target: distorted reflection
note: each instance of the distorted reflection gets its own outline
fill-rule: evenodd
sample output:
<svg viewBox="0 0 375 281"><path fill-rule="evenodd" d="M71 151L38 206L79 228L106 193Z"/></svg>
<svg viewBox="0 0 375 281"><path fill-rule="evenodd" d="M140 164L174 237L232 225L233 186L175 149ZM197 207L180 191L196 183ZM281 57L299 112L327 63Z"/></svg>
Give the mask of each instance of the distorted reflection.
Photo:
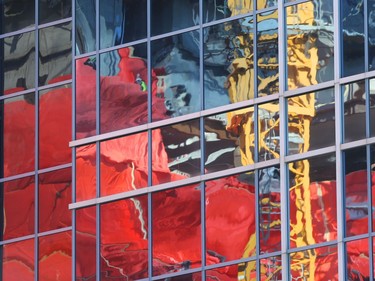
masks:
<svg viewBox="0 0 375 281"><path fill-rule="evenodd" d="M66 80L71 78L72 69L71 65L72 53L71 55L72 45L72 24L71 22L45 28L39 30L39 86L50 84Z"/></svg>
<svg viewBox="0 0 375 281"><path fill-rule="evenodd" d="M39 244L38 255L38 270L39 274L38 278L40 281L61 280L71 280L72 272L72 237L71 232L64 232L56 234L39 237L38 246Z"/></svg>
<svg viewBox="0 0 375 281"><path fill-rule="evenodd" d="M39 24L42 24L47 23L53 21L60 20L71 16L72 12L71 9L72 1L68 0L53 0L55 1L47 0L38 0L39 2Z"/></svg>
<svg viewBox="0 0 375 281"><path fill-rule="evenodd" d="M135 280L148 277L148 206L147 195L110 203L101 205L100 209L101 213L100 218L100 244L101 280L105 281L116 280ZM169 228L165 228L165 232L171 231ZM165 241L171 241L169 236ZM171 246L175 246L172 242Z"/></svg>
<svg viewBox="0 0 375 281"><path fill-rule="evenodd" d="M256 265L254 260L250 262L237 264L218 268L206 271L206 280L211 281L225 281L252 280L256 280Z"/></svg>
<svg viewBox="0 0 375 281"><path fill-rule="evenodd" d="M76 281L96 281L96 271L96 207L87 207L85 208L76 210L76 238L75 243L76 251L76 255L75 259L76 263Z"/></svg>
<svg viewBox="0 0 375 281"><path fill-rule="evenodd" d="M205 108L212 108L223 105L248 100L254 98L254 72L253 49L253 17L248 17L209 27L204 30L205 35L204 54L204 78Z"/></svg>
<svg viewBox="0 0 375 281"><path fill-rule="evenodd" d="M147 29L147 0L141 0L136 1L126 0L114 0L110 1L110 5L106 0L99 0L100 9L100 47L101 49L115 46L140 39L145 38ZM94 11L87 10L86 13L89 17L93 16ZM169 14L162 20L170 19L173 14ZM160 6L164 9L164 5ZM159 26L160 22L156 25ZM86 0L87 4L88 0ZM94 1L93 5L95 5Z"/></svg>
<svg viewBox="0 0 375 281"><path fill-rule="evenodd" d="M24 95L0 101L3 117L3 121L1 125L4 137L2 145L3 147L3 170L1 176L6 177L31 171L35 169L34 161L35 157L35 93Z"/></svg>
<svg viewBox="0 0 375 281"><path fill-rule="evenodd" d="M152 64L152 87L153 113L152 118L154 121L172 117L180 116L201 110L200 94L199 61L199 32L193 31L173 36L151 42Z"/></svg>
<svg viewBox="0 0 375 281"><path fill-rule="evenodd" d="M1 205L3 209L0 216L1 240L6 240L28 235L33 234L34 232L35 214L34 210L35 202L35 190L34 177L27 177L21 179L5 182L0 184L0 191Z"/></svg>
<svg viewBox="0 0 375 281"><path fill-rule="evenodd" d="M290 266L290 276L292 281L299 280L338 280L338 264L337 245L331 246L318 248L299 252L292 253L290 256L291 263Z"/></svg>
<svg viewBox="0 0 375 281"><path fill-rule="evenodd" d="M370 79L369 82L369 95L370 113L370 118L369 122L370 130L370 137L374 137L375 135L375 79Z"/></svg>
<svg viewBox="0 0 375 281"><path fill-rule="evenodd" d="M357 240L347 242L346 247L346 276L347 280L351 281L364 280L370 280L369 267L370 263L369 254L369 243L368 239L363 239Z"/></svg>
<svg viewBox="0 0 375 281"><path fill-rule="evenodd" d="M275 166L259 170L258 175L259 201L259 242L260 248L259 250L261 254L266 253L280 251L281 249L281 215L280 182L280 170L279 166Z"/></svg>
<svg viewBox="0 0 375 281"><path fill-rule="evenodd" d="M39 92L39 168L45 168L65 164L71 162L71 150L69 147L69 141L71 140L72 124L72 109L71 105L72 99L72 93L71 84L62 86Z"/></svg>
<svg viewBox="0 0 375 281"><path fill-rule="evenodd" d="M0 246L0 251L2 254L2 266L0 276L0 280L15 281L19 280L26 281L34 281L34 267L35 263L34 256L34 239L24 240L25 241L15 242Z"/></svg>
<svg viewBox="0 0 375 281"><path fill-rule="evenodd" d="M337 210L336 201L336 161L335 154L329 154L308 159L300 160L289 164L289 199L290 243L290 247L300 247L335 240L337 235L337 221L336 214Z"/></svg>
<svg viewBox="0 0 375 281"><path fill-rule="evenodd" d="M324 147L334 145L335 139L335 101L333 88L332 88L312 93L288 98L287 104L288 112L288 154L297 154Z"/></svg>
<svg viewBox="0 0 375 281"><path fill-rule="evenodd" d="M71 214L68 210L68 206L71 202L71 169L69 168L47 173L39 174L39 192L38 196L39 200L39 218L38 223L40 232L71 226Z"/></svg>
<svg viewBox="0 0 375 281"><path fill-rule="evenodd" d="M153 247L152 251L153 257L153 275L158 275L185 270L201 266L201 200L200 196L201 192L199 186L192 185L163 191L152 194L152 203L153 209L152 216L153 234L152 232L153 242L152 240ZM217 234L221 237L220 230ZM207 251L206 256L210 254ZM212 258L218 259L217 256Z"/></svg>
<svg viewBox="0 0 375 281"><path fill-rule="evenodd" d="M367 8L368 12L367 16L368 20L368 49L368 53L369 59L368 64L369 70L374 70L375 68L375 0L368 0L367 3Z"/></svg>
<svg viewBox="0 0 375 281"><path fill-rule="evenodd" d="M148 119L147 84L148 86L147 71L147 51L146 44L142 44L131 47L121 49L106 53L100 54L100 73L101 77L100 82L100 126L101 133L104 133L146 123ZM95 57L87 59L84 65L86 75L95 75L96 64ZM95 91L95 84L81 84L82 91L84 87L93 92ZM91 104L95 104L95 95L91 95L90 100Z"/></svg>
<svg viewBox="0 0 375 281"><path fill-rule="evenodd" d="M206 246L207 250L206 257L206 265L230 261L236 259L245 258L256 255L256 239L255 208L255 190L254 173L246 173L205 182L205 206L206 214L205 218L206 230Z"/></svg>
<svg viewBox="0 0 375 281"><path fill-rule="evenodd" d="M78 147L76 149L76 201L80 201L95 198L96 196L96 144L90 144L89 145Z"/></svg>
<svg viewBox="0 0 375 281"><path fill-rule="evenodd" d="M259 268L261 278L262 281L265 280L275 281L282 280L282 265L281 256L276 256L267 258L260 260L260 270Z"/></svg>
<svg viewBox="0 0 375 281"><path fill-rule="evenodd" d="M266 8L273 7L277 6L278 1L283 1L281 0L256 0L257 2L257 8L258 10Z"/></svg>
<svg viewBox="0 0 375 281"><path fill-rule="evenodd" d="M365 81L361 81L353 83L342 86L342 97L344 108L343 112L344 116L343 120L344 130L344 141L347 142L365 138L366 134L366 100L367 98L365 90Z"/></svg>
<svg viewBox="0 0 375 281"><path fill-rule="evenodd" d="M0 19L1 24L0 27L0 34L7 33L19 30L24 28L33 26L35 23L35 0L4 0L0 2L0 12L1 10Z"/></svg>
<svg viewBox="0 0 375 281"><path fill-rule="evenodd" d="M287 16L286 20L287 24L287 51L288 89L293 89L332 80L334 71L333 54L334 41L333 36L333 7L332 0L325 0L323 1L311 1L287 7L286 12Z"/></svg>
<svg viewBox="0 0 375 281"><path fill-rule="evenodd" d="M0 89L1 95L5 95L29 89L34 88L35 76L35 32L29 32L5 38L0 40L0 44L4 47L0 54L0 58L2 66L0 72L2 80L2 88Z"/></svg>
<svg viewBox="0 0 375 281"><path fill-rule="evenodd" d="M366 151L366 147L359 147L354 149L346 150L344 154L345 171L344 169L345 178L344 182L345 186L345 198L346 236L350 236L368 233L368 195Z"/></svg>
<svg viewBox="0 0 375 281"><path fill-rule="evenodd" d="M95 51L96 45L96 22L95 24L96 12L95 8L96 6L96 0L74 0L77 2L75 3L76 7L75 14L76 26L75 30L76 34L76 55L83 54L89 52Z"/></svg>
<svg viewBox="0 0 375 281"><path fill-rule="evenodd" d="M133 190L148 186L148 133L146 132L136 134L103 142L100 145L100 194L103 196Z"/></svg>
<svg viewBox="0 0 375 281"><path fill-rule="evenodd" d="M372 213L370 213L372 220L372 231L374 231L375 227L375 146L371 144L370 149L370 180L371 190L371 194L373 194L371 197L371 203L370 201Z"/></svg>

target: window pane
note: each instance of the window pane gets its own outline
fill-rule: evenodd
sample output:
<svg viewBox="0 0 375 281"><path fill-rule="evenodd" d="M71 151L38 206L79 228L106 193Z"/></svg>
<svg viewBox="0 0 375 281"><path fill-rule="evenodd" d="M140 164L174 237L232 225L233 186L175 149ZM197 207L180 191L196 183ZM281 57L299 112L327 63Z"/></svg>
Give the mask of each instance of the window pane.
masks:
<svg viewBox="0 0 375 281"><path fill-rule="evenodd" d="M370 128L370 137L374 137L375 135L375 79L370 79L369 82L369 95L370 113L370 118L369 122Z"/></svg>
<svg viewBox="0 0 375 281"><path fill-rule="evenodd" d="M77 147L76 150L76 201L80 201L95 198L96 196L96 144L90 144L86 146Z"/></svg>
<svg viewBox="0 0 375 281"><path fill-rule="evenodd" d="M7 33L19 30L28 27L34 26L35 22L35 0L24 0L20 1L10 0L0 1L0 12L1 10L0 19L1 24L0 27L0 34Z"/></svg>
<svg viewBox="0 0 375 281"><path fill-rule="evenodd" d="M368 50L369 54L369 58L368 65L370 71L375 69L375 1L373 0L368 0L367 4L368 18L368 44L369 49Z"/></svg>
<svg viewBox="0 0 375 281"><path fill-rule="evenodd" d="M249 261L251 262L237 264L223 267L209 270L206 271L206 280L211 281L227 281L250 280L256 280L256 265L255 261Z"/></svg>
<svg viewBox="0 0 375 281"><path fill-rule="evenodd" d="M346 253L347 269L346 267L347 280L369 280L370 276L369 275L369 248L368 239L362 239L360 240L356 240L347 242L346 247Z"/></svg>
<svg viewBox="0 0 375 281"><path fill-rule="evenodd" d="M282 265L281 256L276 256L267 258L260 260L260 273L261 277L265 278L265 280L282 280Z"/></svg>
<svg viewBox="0 0 375 281"><path fill-rule="evenodd" d="M71 17L71 1L69 0L56 0L52 1L46 0L39 0L39 24L42 24L54 21L63 19L69 17Z"/></svg>
<svg viewBox="0 0 375 281"><path fill-rule="evenodd" d="M75 13L76 23L76 49L77 55L86 53L94 51L96 47L96 26L95 21L96 15L95 4L96 0L76 0L76 9Z"/></svg>

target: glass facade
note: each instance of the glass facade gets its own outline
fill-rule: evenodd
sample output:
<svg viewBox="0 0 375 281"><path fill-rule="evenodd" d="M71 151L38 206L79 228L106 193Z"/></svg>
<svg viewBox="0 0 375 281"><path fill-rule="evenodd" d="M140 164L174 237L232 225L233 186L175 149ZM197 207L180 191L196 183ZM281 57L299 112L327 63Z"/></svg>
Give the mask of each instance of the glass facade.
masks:
<svg viewBox="0 0 375 281"><path fill-rule="evenodd" d="M375 280L375 23L375 0L251 0L245 1L225 0L0 0L0 202L2 210L0 217L0 279L6 281L33 280L87 281L134 280L236 280L240 281L313 280Z"/></svg>

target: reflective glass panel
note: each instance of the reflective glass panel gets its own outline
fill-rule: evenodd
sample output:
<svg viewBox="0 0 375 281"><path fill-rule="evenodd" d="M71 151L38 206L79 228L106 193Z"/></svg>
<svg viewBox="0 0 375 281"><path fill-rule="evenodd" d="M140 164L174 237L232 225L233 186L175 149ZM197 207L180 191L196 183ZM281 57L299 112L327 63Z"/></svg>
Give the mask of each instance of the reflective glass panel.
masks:
<svg viewBox="0 0 375 281"><path fill-rule="evenodd" d="M14 281L18 280L27 281L34 281L34 239L17 242L8 244L0 246L0 251L2 254L2 268L0 278L5 281L5 280Z"/></svg>
<svg viewBox="0 0 375 281"><path fill-rule="evenodd" d="M29 89L34 88L35 76L35 32L28 32L25 33L5 38L0 40L0 44L2 47L2 52L0 52L0 63L3 67L0 67L0 73L1 83L0 94L5 95Z"/></svg>
<svg viewBox="0 0 375 281"><path fill-rule="evenodd" d="M152 233L153 243L153 275L158 275L185 270L201 266L201 201L200 199L201 193L199 185L193 185L157 192L152 194L152 204L153 210L152 215L153 235Z"/></svg>
<svg viewBox="0 0 375 281"><path fill-rule="evenodd" d="M256 280L256 265L255 261L249 261L251 262L237 264L218 268L209 270L206 271L206 279L204 280L211 281L227 281L250 280Z"/></svg>
<svg viewBox="0 0 375 281"><path fill-rule="evenodd" d="M0 225L2 232L1 240L6 240L28 235L33 234L35 230L34 222L35 212L35 190L34 177L32 176L2 183L0 185L1 190L0 191L1 205L3 210L1 213Z"/></svg>
<svg viewBox="0 0 375 281"><path fill-rule="evenodd" d="M39 92L39 168L44 168L69 163L71 162L71 149L69 146L69 142L72 138L72 94L71 83L63 86L50 89Z"/></svg>
<svg viewBox="0 0 375 281"><path fill-rule="evenodd" d="M39 276L38 280L42 281L59 280L71 280L72 270L72 256L71 258L72 250L72 241L71 232L64 232L56 234L39 237L39 249L38 253L39 261L38 260L39 268Z"/></svg>
<svg viewBox="0 0 375 281"><path fill-rule="evenodd" d="M258 89L257 96L263 96L278 93L279 91L279 80L278 39L278 11L262 13L257 15L257 77Z"/></svg>
<svg viewBox="0 0 375 281"><path fill-rule="evenodd" d="M95 135L96 133L96 57L92 56L76 60L76 89L75 96L76 108L75 112L76 118L75 120L76 124L75 131L76 129L76 139L79 139Z"/></svg>
<svg viewBox="0 0 375 281"><path fill-rule="evenodd" d="M0 12L1 10L0 19L0 34L7 33L19 30L28 27L34 26L35 22L35 0L4 0L0 2Z"/></svg>
<svg viewBox="0 0 375 281"><path fill-rule="evenodd" d="M290 270L291 280L338 280L338 262L337 247L335 244L334 246L330 246L318 248L290 254ZM349 279L352 280L357 280L355 279Z"/></svg>
<svg viewBox="0 0 375 281"><path fill-rule="evenodd" d="M153 121L160 120L183 115L201 110L201 94L199 72L199 32L193 31L165 38L151 42L152 64L152 117Z"/></svg>
<svg viewBox="0 0 375 281"><path fill-rule="evenodd" d="M257 0L257 9L259 10L265 8L273 7L277 6L278 0Z"/></svg>
<svg viewBox="0 0 375 281"><path fill-rule="evenodd" d="M35 151L35 93L24 95L4 100L0 102L1 108L0 113L2 117L2 123L0 127L2 131L3 137L2 145L4 150L1 152L3 159L3 170L1 176L6 177L31 171L35 169L34 163Z"/></svg>
<svg viewBox="0 0 375 281"><path fill-rule="evenodd" d="M337 236L337 220L336 215L337 211L336 202L336 162L335 153L329 154L308 159L300 160L289 164L289 199L290 243L291 247L301 247L320 243L335 240Z"/></svg>
<svg viewBox="0 0 375 281"><path fill-rule="evenodd" d="M126 276L131 277L132 280L135 280L148 277L148 208L148 204L147 195L101 205L100 208L101 213L100 222L100 244L101 280L105 281L116 280L124 280Z"/></svg>
<svg viewBox="0 0 375 281"><path fill-rule="evenodd" d="M254 121L254 107L250 107L238 110L206 117L204 120L205 126L205 173L213 172L236 167L248 165L254 163L254 137L255 139L253 119Z"/></svg>
<svg viewBox="0 0 375 281"><path fill-rule="evenodd" d="M253 9L253 1L241 1L231 0L227 1L223 0L203 0L203 14L204 16L203 21L208 22L222 19L233 16L237 16L243 14L250 13ZM274 0L272 0L265 0L270 2Z"/></svg>
<svg viewBox="0 0 375 281"><path fill-rule="evenodd" d="M96 281L96 207L87 207L85 208L76 210L76 238L75 242L76 252L76 281Z"/></svg>
<svg viewBox="0 0 375 281"><path fill-rule="evenodd" d="M76 25L76 49L77 55L82 54L89 52L95 51L96 45L96 22L95 24L96 13L95 6L96 8L95 0L75 0L76 9L75 13Z"/></svg>
<svg viewBox="0 0 375 281"><path fill-rule="evenodd" d="M206 238L206 246L207 250L206 257L211 263L218 263L252 256L256 255L256 230L255 215L256 211L255 200L255 185L254 172L250 172L205 182Z"/></svg>
<svg viewBox="0 0 375 281"><path fill-rule="evenodd" d="M148 118L147 85L148 85L147 74L147 52L146 43L101 54L100 57L100 74L101 78L100 85L100 126L101 133L104 133L143 124L147 122Z"/></svg>
<svg viewBox="0 0 375 281"><path fill-rule="evenodd" d="M281 256L275 256L273 257L265 258L260 260L260 267L259 272L260 270L260 276L266 280L282 280L282 265Z"/></svg>
<svg viewBox="0 0 375 281"><path fill-rule="evenodd" d="M288 98L287 104L288 112L288 154L297 154L333 145L335 144L335 101L333 88L331 88L312 93Z"/></svg>
<svg viewBox="0 0 375 281"><path fill-rule="evenodd" d="M153 185L187 178L199 175L200 173L201 158L200 139L200 132L199 119L163 127L152 131L152 177Z"/></svg>
<svg viewBox="0 0 375 281"><path fill-rule="evenodd" d="M101 49L110 47L141 39L146 37L147 25L147 0L130 1L118 0L100 0L100 47ZM160 21L168 21L173 15L172 13L165 18L160 18ZM170 2L170 0L163 5L161 7ZM156 25L158 26L160 22Z"/></svg>
<svg viewBox="0 0 375 281"><path fill-rule="evenodd" d="M348 142L353 141L360 139L365 138L366 134L366 104L365 83L364 81L360 81L342 86L342 97L344 109L343 110L344 117L343 117L344 142Z"/></svg>
<svg viewBox="0 0 375 281"><path fill-rule="evenodd" d="M167 278L171 281L201 281L202 279L202 273L200 272L196 272L198 273L193 273L189 274L181 275L173 277L172 277Z"/></svg>
<svg viewBox="0 0 375 281"><path fill-rule="evenodd" d="M279 166L275 166L258 170L259 205L259 228L260 254L281 251L281 209L280 186L280 170Z"/></svg>
<svg viewBox="0 0 375 281"><path fill-rule="evenodd" d="M341 23L342 37L340 46L342 47L342 57L341 61L342 65L342 76L348 76L364 72L365 55L364 40L365 36L364 31L364 1L341 0ZM370 27L369 33L371 38L372 31Z"/></svg>
<svg viewBox="0 0 375 281"><path fill-rule="evenodd" d="M375 0L369 0L367 1L368 21L368 47L369 47L368 51L369 55L369 59L368 64L369 70L374 70L375 68Z"/></svg>
<svg viewBox="0 0 375 281"><path fill-rule="evenodd" d="M368 233L368 203L367 174L366 151L366 146L351 149L344 152L345 169L344 173L345 177L344 181L345 187L345 206L346 228L346 236L350 236Z"/></svg>
<svg viewBox="0 0 375 281"><path fill-rule="evenodd" d="M70 0L56 0L52 1L48 0L39 0L39 24L42 24L54 21L63 19L71 16L72 1Z"/></svg>
<svg viewBox="0 0 375 281"><path fill-rule="evenodd" d="M173 31L193 26L198 25L200 20L199 17L199 0L151 0L151 34L152 36Z"/></svg>
<svg viewBox="0 0 375 281"><path fill-rule="evenodd" d="M208 27L204 31L205 35L204 50L204 108L213 108L219 106L247 100L254 98L254 72L253 49L253 16L240 19Z"/></svg>
<svg viewBox="0 0 375 281"><path fill-rule="evenodd" d="M371 144L370 149L370 174L371 194L371 198L372 220L372 226L373 232L375 229L375 146Z"/></svg>
<svg viewBox="0 0 375 281"><path fill-rule="evenodd" d="M72 71L71 67L72 53L71 55L72 43L72 24L70 23L66 23L45 28L39 30L39 86L60 82L71 78Z"/></svg>
<svg viewBox="0 0 375 281"><path fill-rule="evenodd" d="M277 100L273 102L259 105L258 108L258 114L257 118L258 124L258 161L264 161L279 158L280 152L280 129L279 108L279 104Z"/></svg>
<svg viewBox="0 0 375 281"><path fill-rule="evenodd" d="M100 148L100 154L101 191L100 189L101 196L133 190L148 186L148 132L145 132L136 134L110 140L101 143Z"/></svg>
<svg viewBox="0 0 375 281"><path fill-rule="evenodd" d="M370 280L369 271L369 244L368 239L357 240L351 241L346 243L346 263L347 261L346 268L347 280Z"/></svg>
<svg viewBox="0 0 375 281"><path fill-rule="evenodd" d="M71 167L66 169L58 170L53 172L45 173L39 175L39 231L42 232L65 227L71 226L71 213L68 205L72 202L71 197L71 185L72 181L71 176Z"/></svg>
<svg viewBox="0 0 375 281"><path fill-rule="evenodd" d="M96 196L96 144L89 144L89 145L78 147L76 149L76 201L80 201L95 198Z"/></svg>
<svg viewBox="0 0 375 281"><path fill-rule="evenodd" d="M287 83L288 89L293 89L332 80L334 72L333 49L334 45L333 26L333 0L323 0L321 1L310 1L296 5L290 6L286 8L287 39L287 63L288 79Z"/></svg>
<svg viewBox="0 0 375 281"><path fill-rule="evenodd" d="M369 122L370 130L370 137L374 137L375 135L375 79L370 79L369 82L369 95L370 113L370 118Z"/></svg>

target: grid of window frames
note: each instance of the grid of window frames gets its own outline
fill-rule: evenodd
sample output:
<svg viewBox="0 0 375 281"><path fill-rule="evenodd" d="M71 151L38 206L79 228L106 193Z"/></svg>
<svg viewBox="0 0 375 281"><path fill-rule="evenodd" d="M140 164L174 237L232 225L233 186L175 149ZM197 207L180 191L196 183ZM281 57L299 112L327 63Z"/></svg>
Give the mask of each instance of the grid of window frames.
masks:
<svg viewBox="0 0 375 281"><path fill-rule="evenodd" d="M0 269L0 279L5 281L16 280L71 280L72 272L72 220L69 205L72 201L72 154L68 144L72 139L72 31L71 2L66 0L53 1L41 0L25 0L21 1L1 0L0 5L0 126L1 133L0 152L0 206L1 210L0 221L0 255L2 262Z"/></svg>
<svg viewBox="0 0 375 281"><path fill-rule="evenodd" d="M74 183L73 202L70 206L74 213L73 277L77 280L318 280L374 280L374 268L375 124L375 73L374 69L375 1L323 0L316 1L270 0L245 1L223 0L153 0L125 1L75 0L74 28L74 139L70 144L73 148Z"/></svg>

